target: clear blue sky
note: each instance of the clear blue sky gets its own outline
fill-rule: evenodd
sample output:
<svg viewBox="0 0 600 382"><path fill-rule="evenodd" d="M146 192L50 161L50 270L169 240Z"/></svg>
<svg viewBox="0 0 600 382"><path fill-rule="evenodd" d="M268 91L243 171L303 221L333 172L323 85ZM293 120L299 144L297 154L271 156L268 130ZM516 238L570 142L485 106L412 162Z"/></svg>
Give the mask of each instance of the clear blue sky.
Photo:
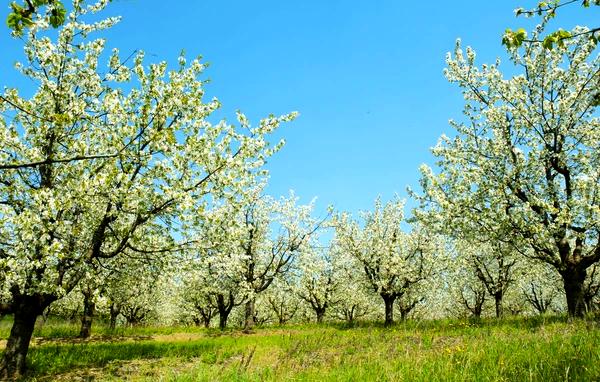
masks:
<svg viewBox="0 0 600 382"><path fill-rule="evenodd" d="M283 195L293 188L304 202L317 195L321 208L332 203L338 209L354 211L370 208L375 197L381 194L386 200L395 193L406 196L406 185L418 186L418 165L434 161L428 152L442 133L453 134L446 121L461 117L462 97L458 88L447 83L442 74L446 52L453 49L457 36L477 50L480 62L490 62L503 53L500 41L504 28L530 25L523 18L516 19L512 11L518 6L532 6L537 3L529 0L507 1L319 1L315 0L293 1L206 1L114 0L103 14L124 16L122 22L107 35L109 49L118 46L125 55L137 48L146 51L149 60L167 60L174 62L183 48L189 56L201 55L212 64L205 75L211 80L206 93L221 100L225 115L231 116L236 109L241 109L254 121L271 113L279 114L297 110L302 114L296 121L284 127L281 132L288 144L268 164L271 174L270 194ZM10 40L6 29L0 36L0 86L21 85L10 68L20 53L20 43ZM568 11L560 14L554 27L570 28L576 24L591 25L600 15L597 8L588 12Z"/></svg>

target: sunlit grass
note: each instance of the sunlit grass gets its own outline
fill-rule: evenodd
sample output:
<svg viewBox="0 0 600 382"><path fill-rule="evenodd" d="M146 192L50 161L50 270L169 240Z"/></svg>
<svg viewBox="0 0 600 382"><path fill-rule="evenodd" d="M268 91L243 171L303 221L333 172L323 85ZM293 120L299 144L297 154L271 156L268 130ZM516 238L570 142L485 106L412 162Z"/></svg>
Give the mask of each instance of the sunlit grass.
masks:
<svg viewBox="0 0 600 382"><path fill-rule="evenodd" d="M221 332L193 327L161 327L121 328L113 332L103 325L95 325L95 336L89 341L81 342L73 338L77 333L78 326L51 321L37 329L35 345L30 350L28 379L35 380L121 380L212 381L216 380L249 381L365 381L591 381L600 379L600 328L595 321L577 321L569 324L561 316L470 321L466 320L410 321L386 329L376 323L361 323L351 328L343 324L313 325L298 325L257 329L255 333L247 335L237 331ZM8 322L2 322L2 334L6 337Z"/></svg>

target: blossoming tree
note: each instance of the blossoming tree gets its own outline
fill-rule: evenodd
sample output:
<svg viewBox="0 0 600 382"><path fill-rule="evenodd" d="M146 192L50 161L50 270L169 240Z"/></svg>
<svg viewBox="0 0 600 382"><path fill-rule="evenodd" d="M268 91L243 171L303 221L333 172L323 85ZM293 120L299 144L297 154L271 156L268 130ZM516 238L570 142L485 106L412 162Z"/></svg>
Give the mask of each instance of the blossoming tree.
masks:
<svg viewBox="0 0 600 382"><path fill-rule="evenodd" d="M384 206L380 199L376 199L374 211L362 212L363 224L346 214L339 215L335 220L336 235L335 239L340 248L352 256L363 270L369 285L384 300L385 306L385 325L393 324L394 301L431 276L433 269L433 256L439 249L434 236L427 235L421 228L416 227L410 232L404 232L401 225L405 223L404 214L404 202L397 197Z"/></svg>
<svg viewBox="0 0 600 382"><path fill-rule="evenodd" d="M293 194L289 197L277 200L257 194L255 198L244 206L238 218L240 228L239 232L238 241L240 247L241 280L246 293L244 330L250 330L254 327L255 303L257 296L269 288L275 279L282 276L290 271L303 246L307 245L311 237L320 227L323 222L312 218L313 203L306 205L297 205L297 198Z"/></svg>
<svg viewBox="0 0 600 382"><path fill-rule="evenodd" d="M476 232L484 237L492 237L497 232L506 232L515 251L527 257L548 263L556 269L562 278L570 316L582 316L584 309L583 288L587 269L600 260L600 149L600 120L595 113L600 100L600 58L593 53L597 44L582 33L588 29L579 27L560 45L549 51L539 42L533 42L520 48L507 48L511 59L521 73L506 79L500 71L498 63L476 67L475 53L470 47L464 52L458 42L453 56L448 54L446 74L448 80L462 87L465 100L465 122L450 121L458 136L453 139L443 136L432 152L437 158L438 173L426 166L422 167L423 204L443 221L463 232ZM536 41L543 28L538 28L532 37Z"/></svg>
<svg viewBox="0 0 600 382"><path fill-rule="evenodd" d="M188 211L201 212L209 208L209 196L243 187L274 150L265 139L281 122L293 119L294 114L263 119L257 127L251 127L243 115L239 114L239 129L223 121L212 125L206 118L220 105L216 98L205 103L202 75L205 66L197 59L188 63L180 56L178 68L168 71L166 62L146 66L142 52L137 52L129 59L122 59L117 49L110 54L107 68L98 62L104 51L105 39L89 37L114 25L119 18L110 18L90 23L85 22L87 14L101 11L108 1L88 5L79 0L74 0L65 22L56 35L47 32L49 21L47 14L35 16L24 38L26 61L16 66L37 88L31 97L22 97L16 89L9 88L0 95L0 194L0 267L3 279L2 294L8 298L14 321L0 365L0 376L14 376L23 372L32 331L37 317L49 304L72 290L93 265L117 258L127 252L158 256L173 245L172 236ZM143 238L149 231L161 235L149 246Z"/></svg>

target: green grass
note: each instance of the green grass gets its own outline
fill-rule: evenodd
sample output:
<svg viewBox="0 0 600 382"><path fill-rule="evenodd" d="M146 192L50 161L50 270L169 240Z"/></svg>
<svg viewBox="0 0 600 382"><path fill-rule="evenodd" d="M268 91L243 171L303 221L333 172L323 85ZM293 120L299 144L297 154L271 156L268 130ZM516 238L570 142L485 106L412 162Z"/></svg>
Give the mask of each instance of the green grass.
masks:
<svg viewBox="0 0 600 382"><path fill-rule="evenodd" d="M45 381L70 380L209 381L221 380L232 381L528 381L600 381L600 328L595 321L577 321L570 324L558 316L496 320L462 321L457 320L411 321L386 328L376 323L363 323L351 328L343 324L286 326L257 329L255 333L247 335L235 330L222 334L217 331L186 327L151 327L119 329L113 337L103 325L95 325L96 336L84 343L72 338L77 332L77 326L51 321L36 331L36 341L29 354L30 371L27 379ZM0 322L1 334L6 335L6 322Z"/></svg>

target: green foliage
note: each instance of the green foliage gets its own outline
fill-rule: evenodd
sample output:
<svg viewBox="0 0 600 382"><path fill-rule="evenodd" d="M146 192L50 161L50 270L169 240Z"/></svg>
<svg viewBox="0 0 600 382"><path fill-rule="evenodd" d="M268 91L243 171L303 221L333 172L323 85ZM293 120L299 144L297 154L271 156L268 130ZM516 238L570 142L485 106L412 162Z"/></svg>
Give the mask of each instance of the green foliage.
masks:
<svg viewBox="0 0 600 382"><path fill-rule="evenodd" d="M63 5L60 1L57 1L51 9L50 11L49 20L51 26L55 28L57 28L63 24L65 20L66 12L66 11Z"/></svg>
<svg viewBox="0 0 600 382"><path fill-rule="evenodd" d="M574 37L571 33L561 29L551 32L545 37L536 36L530 40L527 40L527 35L523 28L516 31L507 28L502 38L502 44L509 48L520 48L525 41L541 43L545 49L552 50L555 46L564 47L564 40ZM514 10L517 17L521 16L530 17L539 16L542 20L542 24L546 23L551 19L555 18L558 9L572 4L575 1L566 1L554 0L552 1L542 1L538 3L536 8L531 9L527 9L520 7ZM598 43L600 28L597 27L585 32L594 43ZM588 8L592 5L600 6L600 0L583 0L581 3L582 7Z"/></svg>
<svg viewBox="0 0 600 382"><path fill-rule="evenodd" d="M66 11L62 2L58 0L26 0L24 5L20 5L15 2L10 3L12 11L8 16L6 22L8 27L14 31L17 35L21 35L24 28L31 27L34 23L34 17L39 10L40 7L46 6L47 8L48 21L52 27L57 28L64 23L66 15Z"/></svg>
<svg viewBox="0 0 600 382"><path fill-rule="evenodd" d="M517 47L521 46L527 37L527 33L525 29L521 28L516 31L512 31L510 28L506 29L506 30L502 40L502 44L508 47Z"/></svg>
<svg viewBox="0 0 600 382"><path fill-rule="evenodd" d="M565 47L564 40L572 37L572 34L570 32L560 29L545 37L542 43L543 47L549 50L553 49L555 44L561 47Z"/></svg>
<svg viewBox="0 0 600 382"><path fill-rule="evenodd" d="M21 5L14 1L10 5L12 10L7 17L6 22L7 26L18 35L22 35L24 29L30 27L34 24L36 15L42 15L40 8L46 7L44 16L47 17L49 23L53 28L57 28L63 25L66 19L66 10L62 0L25 0L25 2Z"/></svg>

